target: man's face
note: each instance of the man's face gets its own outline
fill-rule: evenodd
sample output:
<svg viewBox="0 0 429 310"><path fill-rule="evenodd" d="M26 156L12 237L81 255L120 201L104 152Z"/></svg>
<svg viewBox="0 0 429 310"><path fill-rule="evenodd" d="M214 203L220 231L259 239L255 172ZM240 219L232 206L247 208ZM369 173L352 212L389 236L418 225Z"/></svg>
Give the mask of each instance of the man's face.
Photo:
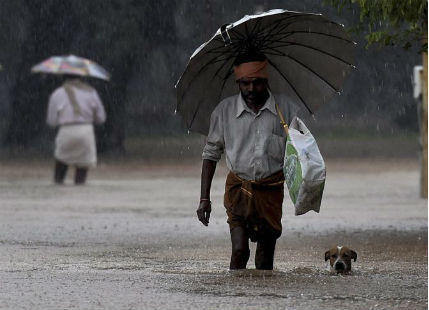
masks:
<svg viewBox="0 0 429 310"><path fill-rule="evenodd" d="M243 78L237 81L244 100L249 104L254 105L259 105L265 103L268 84L267 79L259 78Z"/></svg>

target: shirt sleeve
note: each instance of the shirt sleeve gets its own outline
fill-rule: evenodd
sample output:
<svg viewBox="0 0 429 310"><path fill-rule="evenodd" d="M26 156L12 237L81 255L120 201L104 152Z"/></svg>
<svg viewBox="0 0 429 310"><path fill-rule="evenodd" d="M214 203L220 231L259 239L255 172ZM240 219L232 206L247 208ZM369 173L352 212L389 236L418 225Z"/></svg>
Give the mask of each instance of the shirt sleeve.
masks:
<svg viewBox="0 0 429 310"><path fill-rule="evenodd" d="M218 108L213 111L210 119L210 123L209 134L208 133L206 144L203 150L202 158L218 162L220 159L224 151L224 141L223 122L221 110L218 105Z"/></svg>
<svg viewBox="0 0 429 310"><path fill-rule="evenodd" d="M53 127L58 126L59 122L58 112L57 107L57 101L56 103L57 97L56 99L57 94L55 93L50 96L48 106L46 122L49 126Z"/></svg>
<svg viewBox="0 0 429 310"><path fill-rule="evenodd" d="M100 124L104 123L106 119L106 115L104 107L98 94L95 90L94 92L95 108L94 122L97 124Z"/></svg>

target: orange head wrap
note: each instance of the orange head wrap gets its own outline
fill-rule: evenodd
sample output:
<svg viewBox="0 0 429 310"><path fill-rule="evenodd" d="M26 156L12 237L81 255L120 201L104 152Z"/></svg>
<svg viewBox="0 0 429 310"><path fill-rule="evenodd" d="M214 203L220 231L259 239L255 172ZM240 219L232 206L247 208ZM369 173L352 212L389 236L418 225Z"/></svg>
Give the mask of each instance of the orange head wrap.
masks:
<svg viewBox="0 0 429 310"><path fill-rule="evenodd" d="M242 78L259 78L268 79L267 66L267 60L263 60L265 61L255 61L247 62L234 66L234 72L236 80L240 80Z"/></svg>

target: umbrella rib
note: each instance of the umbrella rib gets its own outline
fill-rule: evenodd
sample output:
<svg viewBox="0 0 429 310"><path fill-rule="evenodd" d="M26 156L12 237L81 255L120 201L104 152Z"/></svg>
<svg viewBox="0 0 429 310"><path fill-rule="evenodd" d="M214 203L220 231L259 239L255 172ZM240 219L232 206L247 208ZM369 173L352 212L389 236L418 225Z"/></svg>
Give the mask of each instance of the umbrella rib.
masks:
<svg viewBox="0 0 429 310"><path fill-rule="evenodd" d="M284 54L284 53L273 48L269 48L271 49L265 49L264 52L265 55L277 56L281 56L285 57L288 56Z"/></svg>
<svg viewBox="0 0 429 310"><path fill-rule="evenodd" d="M209 53L226 53L229 51L225 51L225 46L217 46L219 47L215 47L205 52L200 55L199 53L198 55L200 58L202 54L203 55Z"/></svg>
<svg viewBox="0 0 429 310"><path fill-rule="evenodd" d="M283 47L287 47L295 45L298 46L306 48L311 49L313 50L329 56L336 59L341 62L346 64L350 66L352 66L354 65L344 60L339 57L327 52L322 50L308 45L296 43L294 42L280 41L280 42L285 44L283 45L272 47L269 48L275 50L276 48ZM288 56L287 55L283 53L284 56Z"/></svg>
<svg viewBox="0 0 429 310"><path fill-rule="evenodd" d="M203 55L212 53L213 54L217 53L220 54L227 54L227 53L231 54L236 53L237 50L241 48L241 41L237 42L232 42L230 46L231 51L225 50L225 46L224 45L216 47L201 54L198 56L200 57ZM222 43L224 42L220 40L215 38L214 41L216 41Z"/></svg>
<svg viewBox="0 0 429 310"><path fill-rule="evenodd" d="M228 54L231 55L227 57L222 59L221 57L224 56L228 56L224 54L226 53L216 53L217 55L213 58L206 62L201 68L197 74L198 74L202 71L201 70L210 65L221 61L230 59L232 57L236 55L232 52ZM214 52L213 54L215 54Z"/></svg>
<svg viewBox="0 0 429 310"><path fill-rule="evenodd" d="M229 67L227 71L227 75L222 79L224 80L222 85L222 89L223 89L225 85L227 80L232 73L232 68L234 65L233 61L232 63Z"/></svg>
<svg viewBox="0 0 429 310"><path fill-rule="evenodd" d="M287 57L292 60L294 61L315 75L321 80L327 84L330 88L336 92L339 92L333 85L318 73L308 66L295 58L291 56L287 55L284 57Z"/></svg>
<svg viewBox="0 0 429 310"><path fill-rule="evenodd" d="M275 35L284 37L279 40L286 38L292 35L297 33L306 34L312 35L313 34L330 37L330 38L334 38L345 42L354 44L355 42L346 38L340 37L342 36L333 35L321 32L317 32L299 31L290 31L292 32L279 33ZM269 39L264 42L278 42L279 39Z"/></svg>
<svg viewBox="0 0 429 310"><path fill-rule="evenodd" d="M273 67L285 80L290 86L295 93L304 105L306 107L310 114L314 114L305 102L301 96L292 84L291 84L287 78L271 60L268 60L268 61Z"/></svg>
<svg viewBox="0 0 429 310"><path fill-rule="evenodd" d="M191 58L192 59L200 58L208 54L220 54L218 55L232 54L236 53L236 51L240 48L240 44L236 42L234 43L235 42L231 43L226 50L225 46L221 46L215 47L209 50L202 52Z"/></svg>
<svg viewBox="0 0 429 310"><path fill-rule="evenodd" d="M221 55L228 54L233 54L237 51L236 50L240 48L239 44L234 44L235 47L230 51L221 50L225 47L218 47L211 50L209 50L198 56L201 57L202 55L211 54L223 54ZM231 45L233 45L232 43Z"/></svg>
<svg viewBox="0 0 429 310"><path fill-rule="evenodd" d="M277 28L281 23L285 21L285 19L276 22L269 26L267 26L267 28L271 28L265 36L264 34L263 41L265 42L276 41L272 39L268 39L266 38L271 38L277 36L283 36L287 34L302 33L314 34L312 33L324 35L332 37L352 43L354 43L353 41L337 36L319 32L301 31L291 31L283 32L284 28L285 29L294 23L296 23L296 21L295 21L282 25L280 29ZM322 20L323 23L329 23L338 26L342 27L337 23L331 22L333 21ZM306 14L302 15L297 15L290 17L299 17L306 16ZM278 31L275 33L272 32L277 29Z"/></svg>
<svg viewBox="0 0 429 310"><path fill-rule="evenodd" d="M257 33L257 31L255 31L257 27L261 24L261 20L263 19L259 18L257 19L256 20L256 21L251 32L249 33L252 34Z"/></svg>
<svg viewBox="0 0 429 310"><path fill-rule="evenodd" d="M190 130L194 121L196 117L197 113L199 110L201 104L198 104L197 108L194 113L189 125L188 126L188 130Z"/></svg>
<svg viewBox="0 0 429 310"><path fill-rule="evenodd" d="M279 20L278 22L269 26L271 28L268 33L264 36L263 35L264 43L266 40L264 39L271 37L273 34L274 30L279 30L273 35L277 35L280 33L290 25L293 23L286 23L280 27L282 28L280 29L276 28L285 20Z"/></svg>
<svg viewBox="0 0 429 310"><path fill-rule="evenodd" d="M320 14L307 14L303 13L305 14L298 14L288 17L291 18L298 17L300 18L304 16L308 18L309 21L314 22L323 23L332 24L339 27L343 28L343 25L340 24L332 21L325 18ZM294 21L289 24L292 24L298 22L300 22L300 20L296 21ZM284 21L285 19L281 20Z"/></svg>
<svg viewBox="0 0 429 310"><path fill-rule="evenodd" d="M237 29L234 28L232 28L227 31L231 34L229 35L233 34L235 35L240 39L246 38L245 37L245 36L239 32L235 30Z"/></svg>
<svg viewBox="0 0 429 310"><path fill-rule="evenodd" d="M271 28L267 34L266 33L265 38L271 36L273 31L276 30L278 30L279 31L275 34L274 35L278 34L286 28L295 23L300 21L293 21L289 22L288 19L293 18L301 17L305 16L307 17L310 15L306 14L299 14L301 15L296 15L285 18L272 23L272 24L267 26L266 29L267 29ZM280 29L276 28L283 23L284 23L281 27Z"/></svg>
<svg viewBox="0 0 429 310"><path fill-rule="evenodd" d="M219 58L224 55L218 55L212 59L202 66L196 74L194 75L193 76L189 83L192 83L203 71L206 67L212 64L219 62L224 62L229 60L234 57L232 56L223 59L219 59ZM182 100L184 96L185 96L188 90L188 88L186 88L183 93L181 97ZM219 71L221 70L223 66L222 65L220 69L219 67Z"/></svg>
<svg viewBox="0 0 429 310"><path fill-rule="evenodd" d="M273 31L276 30L278 25L286 21L287 19L297 17L303 16L305 15L301 15L297 16L293 16L287 17L284 19L279 20L274 22L265 29L269 29L269 33L265 35L264 35L261 33L262 38L259 40L264 43L264 39L269 36L270 36ZM288 28L287 27L294 22L290 23L286 23L286 25L283 25L281 29L280 30L281 32L284 28ZM255 23L255 25L254 30L258 24L259 26L260 24L261 18L259 18L258 21L258 23ZM245 24L245 26L247 38L249 36L247 32L247 24ZM243 36L244 39L246 36Z"/></svg>
<svg viewBox="0 0 429 310"><path fill-rule="evenodd" d="M216 52L208 51L201 55L205 55L210 53L217 54L219 54L205 63L201 68L197 74L197 75L200 74L203 69L208 66L214 63L221 61L220 58L221 57L228 53L231 56L235 56L237 52L238 49L239 51L242 47L241 48L238 44L236 50L228 52ZM228 57L225 59L230 59L230 57Z"/></svg>
<svg viewBox="0 0 429 310"><path fill-rule="evenodd" d="M233 62L229 67L228 71L227 69L227 74L223 80L223 83L221 89L223 89L225 85L227 80L231 74L231 70L233 65ZM200 108L200 103L197 107L196 111L195 111L188 127L189 130L191 128L193 123ZM217 75L218 71L213 77ZM220 71L220 70L221 69L217 70ZM218 100L219 102L219 99Z"/></svg>
<svg viewBox="0 0 429 310"><path fill-rule="evenodd" d="M210 42L218 42L222 44L222 45L215 48L213 49L223 49L225 48L224 41L221 39L217 37L216 37ZM238 43L233 41L230 45L237 45ZM238 42L241 42L242 38L238 38ZM231 30L230 30L231 32L233 31Z"/></svg>
<svg viewBox="0 0 429 310"><path fill-rule="evenodd" d="M258 19L253 28L251 34L253 37L253 41L249 41L248 43L254 47L260 50L263 45L265 38L271 34L274 30L276 30L277 26L283 22L285 20L281 20L273 22L269 27L271 27L268 34L264 35L263 32L259 31L260 32L254 32L255 28L260 26L262 19ZM242 37L244 38L249 37L248 31L247 24L245 24L246 34L247 35ZM240 41L245 43L245 40Z"/></svg>
<svg viewBox="0 0 429 310"><path fill-rule="evenodd" d="M248 28L248 24L246 23L244 23L245 29L245 36L243 37L248 38L249 34Z"/></svg>
<svg viewBox="0 0 429 310"><path fill-rule="evenodd" d="M260 32L260 33L255 35L255 46L257 46L261 49L265 46L267 42L277 41L271 38L275 37L281 37L288 36L289 32L291 34L295 33L292 31L283 31L291 25L300 21L294 21L290 22L283 19L274 22L266 27L264 32ZM293 18L305 16L307 15L301 15L297 16L295 15L288 18ZM304 33L310 33L312 32L301 31Z"/></svg>
<svg viewBox="0 0 429 310"><path fill-rule="evenodd" d="M213 81L214 77L218 76L219 72L223 69L224 66L220 66L218 70L217 69L212 78ZM225 64L224 65L233 58L235 57L227 57L229 58L225 58L224 60L221 60L225 62ZM227 77L229 76L229 72L230 72L232 67L231 65L228 71L227 70L228 74Z"/></svg>

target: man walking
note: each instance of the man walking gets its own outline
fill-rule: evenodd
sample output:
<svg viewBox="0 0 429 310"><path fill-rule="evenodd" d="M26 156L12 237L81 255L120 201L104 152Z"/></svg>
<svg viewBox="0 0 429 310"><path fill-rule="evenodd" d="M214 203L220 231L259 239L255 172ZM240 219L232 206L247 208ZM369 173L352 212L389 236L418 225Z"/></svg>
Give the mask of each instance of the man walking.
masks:
<svg viewBox="0 0 429 310"><path fill-rule="evenodd" d="M290 100L274 96L269 90L268 84L267 61L266 56L258 52L250 52L237 56L234 65L234 73L240 92L239 94L225 99L212 112L209 132L203 154L200 203L197 212L198 218L204 225L208 226L211 211L210 190L217 163L225 152L227 166L230 171L226 180L224 200L230 230L232 249L230 269L245 269L250 255L249 240L256 243L255 264L257 269L272 270L276 241L282 231L281 219L284 190L283 162L286 141L284 129L280 122L282 114L289 124L297 110Z"/></svg>

